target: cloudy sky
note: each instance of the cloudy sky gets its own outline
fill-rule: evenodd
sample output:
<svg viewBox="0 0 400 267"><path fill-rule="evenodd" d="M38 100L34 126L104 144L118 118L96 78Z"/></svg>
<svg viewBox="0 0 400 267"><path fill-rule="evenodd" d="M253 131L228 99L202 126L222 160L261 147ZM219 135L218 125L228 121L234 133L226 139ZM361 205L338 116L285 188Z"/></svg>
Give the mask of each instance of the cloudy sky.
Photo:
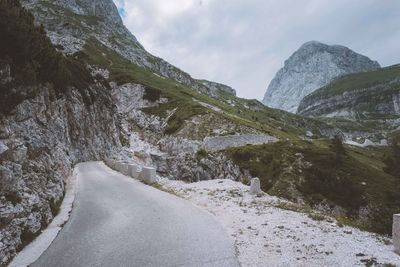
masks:
<svg viewBox="0 0 400 267"><path fill-rule="evenodd" d="M147 50L155 55L163 58L197 78L202 78L227 84L238 90L238 95L244 97L262 99L268 84L285 60L304 42L315 40L330 44L342 44L377 61L384 66L400 63L400 0L394 0L267 0L114 0L123 16L124 23L144 46Z"/></svg>

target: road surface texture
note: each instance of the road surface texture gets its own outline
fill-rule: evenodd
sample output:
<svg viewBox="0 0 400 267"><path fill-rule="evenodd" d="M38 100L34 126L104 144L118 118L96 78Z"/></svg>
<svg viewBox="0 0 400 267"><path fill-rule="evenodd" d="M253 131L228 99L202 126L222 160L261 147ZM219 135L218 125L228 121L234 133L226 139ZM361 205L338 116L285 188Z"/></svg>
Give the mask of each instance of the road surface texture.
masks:
<svg viewBox="0 0 400 267"><path fill-rule="evenodd" d="M77 165L78 174L77 183L77 193L72 213L69 220L51 245L32 266L50 267L73 266L178 266L239 266L232 243L222 228L211 215L190 204L184 200L141 183L113 171L100 162L91 162Z"/></svg>

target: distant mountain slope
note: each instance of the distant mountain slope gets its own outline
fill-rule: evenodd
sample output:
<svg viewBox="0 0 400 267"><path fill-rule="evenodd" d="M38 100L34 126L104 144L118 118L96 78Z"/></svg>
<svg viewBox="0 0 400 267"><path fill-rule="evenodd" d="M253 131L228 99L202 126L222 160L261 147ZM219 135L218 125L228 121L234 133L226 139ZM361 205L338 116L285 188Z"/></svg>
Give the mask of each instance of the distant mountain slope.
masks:
<svg viewBox="0 0 400 267"><path fill-rule="evenodd" d="M397 178L384 172L384 148L361 148L346 146L347 154L338 156L335 146L327 139L341 131L335 123L327 124L320 118L314 119L267 107L260 102L236 97L229 87L211 82L195 80L171 65L147 53L123 25L111 0L56 0L50 1L24 0L25 4L33 11L37 22L43 22L56 48L47 40L49 51L60 56L55 48L73 57L60 57L76 64L55 64L43 49L33 49L34 37L15 26L23 26L18 14L29 13L23 10L5 17L9 7L0 8L1 47L5 44L29 54L18 53L24 59L15 63L13 54L7 51L0 58L0 91L5 93L1 103L7 103L7 114L0 114L0 205L5 212L0 212L0 259L0 266L5 265L13 256L48 224L56 213L64 191L64 179L69 176L72 166L78 162L111 158L122 160L135 158L155 167L160 174L177 179L196 181L218 177L248 182L248 176L260 177L263 189L268 193L291 199L308 208L318 208L366 229L382 233L390 233L393 214L400 212L400 190ZM216 152L201 148L208 138L220 137L237 138L251 135L273 136L279 139L279 143L254 146L251 141L244 147ZM34 74L26 65L34 68L45 67L44 78L35 83L26 73ZM5 31L24 36L23 41L8 40ZM10 94L23 93L16 103L10 103ZM165 75L159 64L163 64L172 71L171 77ZM361 134L359 127L347 134L358 138ZM18 76L28 83L24 85L12 84ZM4 3L15 5L17 0L1 0L0 7ZM58 77L46 71L58 72L63 79L51 80ZM44 38L46 32L40 26L38 31ZM370 138L371 126L364 137ZM33 88L36 94L26 94ZM378 140L387 136L379 133ZM189 77L188 83L184 83L185 77ZM30 26L34 27L31 15Z"/></svg>
<svg viewBox="0 0 400 267"><path fill-rule="evenodd" d="M275 77L271 82L264 97L263 103L269 107L276 108L295 113L302 98L332 81L336 77L346 74L368 71L377 69L381 66L375 61L370 60L368 57L358 54L346 47L337 45L327 45L315 41L311 41L304 44L286 61L283 68L279 70Z"/></svg>
<svg viewBox="0 0 400 267"><path fill-rule="evenodd" d="M303 115L310 116L341 117L350 119L369 118L376 118L388 116L400 116L400 65L397 65L368 72L347 75L338 78L329 84L305 97L301 102L298 109L298 113Z"/></svg>
<svg viewBox="0 0 400 267"><path fill-rule="evenodd" d="M131 62L141 67L149 69L154 72L183 84L189 86L195 90L212 95L218 94L213 88L192 78L189 74L170 64L164 60L148 53L129 30L124 25L116 7L112 0L21 0L22 4L32 12L35 16L36 21L44 25L52 42L57 45L60 50L67 54L72 54L80 51L88 40L93 37L107 47L115 51Z"/></svg>

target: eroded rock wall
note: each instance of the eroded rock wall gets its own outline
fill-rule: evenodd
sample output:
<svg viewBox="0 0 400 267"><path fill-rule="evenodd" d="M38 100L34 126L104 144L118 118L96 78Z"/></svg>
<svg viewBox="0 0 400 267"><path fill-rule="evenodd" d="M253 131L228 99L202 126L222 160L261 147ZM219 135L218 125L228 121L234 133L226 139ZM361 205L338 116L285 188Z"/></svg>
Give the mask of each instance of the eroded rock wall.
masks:
<svg viewBox="0 0 400 267"><path fill-rule="evenodd" d="M108 156L113 153L117 153L120 146L119 125L116 110L112 103L110 91L101 87L91 88L97 92L94 103L90 106L84 104L81 94L73 89L56 99L50 87L42 86L39 94L35 98L26 100L20 104L8 115L0 115L0 266L4 265L14 256L16 252L36 236L53 218L63 197L64 191L64 181L70 175L74 164L84 161L99 160Z"/></svg>

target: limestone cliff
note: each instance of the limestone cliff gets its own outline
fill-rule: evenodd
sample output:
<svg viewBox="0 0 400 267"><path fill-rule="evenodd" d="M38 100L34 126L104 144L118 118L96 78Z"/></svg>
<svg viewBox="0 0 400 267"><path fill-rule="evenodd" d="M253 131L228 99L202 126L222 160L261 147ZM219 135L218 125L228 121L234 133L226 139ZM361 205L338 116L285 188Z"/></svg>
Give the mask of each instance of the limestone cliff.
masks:
<svg viewBox="0 0 400 267"><path fill-rule="evenodd" d="M93 104L89 106L85 105L81 95L77 90L73 88L63 96L55 98L51 86L40 85L40 93L32 99L26 99L7 115L0 114L0 266L4 265L14 256L16 252L41 232L57 213L58 206L63 197L65 181L71 174L71 170L76 163L84 161L99 160L118 150L120 146L119 121L108 90L100 86L93 86L98 93Z"/></svg>
<svg viewBox="0 0 400 267"><path fill-rule="evenodd" d="M374 71L343 76L335 80L326 86L305 97L301 102L298 109L298 114L309 116L338 117L355 120L376 118L376 119L400 116L400 65L384 68Z"/></svg>
<svg viewBox="0 0 400 267"><path fill-rule="evenodd" d="M56 45L66 54L73 54L81 50L90 38L95 38L107 47L121 55L126 59L141 67L151 69L152 71L186 85L197 91L208 94L214 95L213 87L193 79L189 74L170 64L164 60L148 53L129 30L124 26L120 16L116 7L112 0L21 0L25 7L29 9L35 16L36 22L44 25L51 40Z"/></svg>
<svg viewBox="0 0 400 267"><path fill-rule="evenodd" d="M269 107L276 108L295 113L300 102L305 96L322 87L330 82L337 77L346 74L361 72L378 69L381 66L376 62L362 55L358 54L346 47L337 45L328 45L313 41L304 44L285 62L284 67L280 69L269 85L263 100L263 103Z"/></svg>

